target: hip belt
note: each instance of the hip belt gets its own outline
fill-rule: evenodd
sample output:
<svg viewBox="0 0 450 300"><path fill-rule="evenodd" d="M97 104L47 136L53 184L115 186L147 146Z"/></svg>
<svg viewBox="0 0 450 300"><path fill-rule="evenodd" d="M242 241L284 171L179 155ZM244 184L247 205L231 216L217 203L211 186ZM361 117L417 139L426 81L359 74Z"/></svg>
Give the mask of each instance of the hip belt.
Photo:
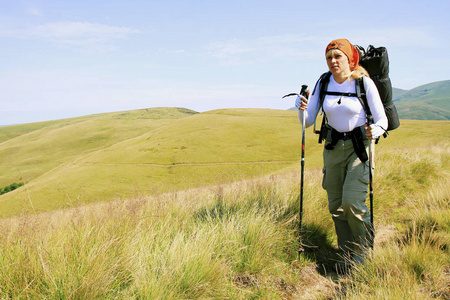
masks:
<svg viewBox="0 0 450 300"><path fill-rule="evenodd" d="M325 145L325 149L329 150L333 150L335 146L339 140L343 140L343 141L351 139L353 144L354 150L360 160L364 162L368 160L368 157L365 145L364 144L365 134L363 137L363 132L365 133L364 126L357 127L349 132L339 132L335 130L335 129L328 125L330 131L331 129L331 141Z"/></svg>
<svg viewBox="0 0 450 300"><path fill-rule="evenodd" d="M352 138L352 131L346 132L339 132L332 128L332 138L335 138L337 140L348 140Z"/></svg>

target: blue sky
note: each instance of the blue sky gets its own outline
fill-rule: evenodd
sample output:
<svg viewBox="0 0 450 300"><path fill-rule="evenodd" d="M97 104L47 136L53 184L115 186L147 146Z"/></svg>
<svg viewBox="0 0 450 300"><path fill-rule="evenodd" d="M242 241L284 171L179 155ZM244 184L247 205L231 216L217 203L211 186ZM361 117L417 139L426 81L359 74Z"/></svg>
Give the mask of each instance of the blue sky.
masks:
<svg viewBox="0 0 450 300"><path fill-rule="evenodd" d="M320 75L327 70L324 55L325 46L335 38L347 38L353 43L366 47L370 44L387 47L391 63L390 74L394 88L409 89L431 82L450 79L449 64L450 1L394 1L358 1L240 0L199 0L195 1L169 0L162 1L124 0L95 1L91 0L0 0L0 125L35 122L97 113L163 106L186 107L200 112L220 108L253 107L276 109L286 109L293 106L294 99L281 100L281 95L298 90L303 83L313 86Z"/></svg>

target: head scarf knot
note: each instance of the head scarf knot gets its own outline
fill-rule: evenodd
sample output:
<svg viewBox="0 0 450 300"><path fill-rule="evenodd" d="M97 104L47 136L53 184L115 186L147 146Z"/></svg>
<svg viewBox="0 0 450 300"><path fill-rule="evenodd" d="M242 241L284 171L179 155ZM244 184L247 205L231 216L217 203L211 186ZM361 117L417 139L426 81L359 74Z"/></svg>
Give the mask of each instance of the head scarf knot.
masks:
<svg viewBox="0 0 450 300"><path fill-rule="evenodd" d="M328 53L329 50L333 49L337 49L341 51L348 57L351 72L352 71L354 70L358 67L360 55L358 50L346 39L336 39L329 43L326 49L325 54Z"/></svg>

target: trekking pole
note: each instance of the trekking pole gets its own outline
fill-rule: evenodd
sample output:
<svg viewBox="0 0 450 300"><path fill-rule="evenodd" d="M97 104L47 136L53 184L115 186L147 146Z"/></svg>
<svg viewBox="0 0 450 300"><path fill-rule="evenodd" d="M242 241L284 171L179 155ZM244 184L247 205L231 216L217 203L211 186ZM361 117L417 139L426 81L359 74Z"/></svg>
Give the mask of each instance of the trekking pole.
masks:
<svg viewBox="0 0 450 300"><path fill-rule="evenodd" d="M373 179L374 157L374 140L370 140L369 149L369 187L370 209L370 222L371 226L370 231L370 248L372 248L372 250L374 246L375 230L374 224L373 203L373 197L374 199L373 190Z"/></svg>
<svg viewBox="0 0 450 300"><path fill-rule="evenodd" d="M305 153L305 114L303 109L302 114L302 142L301 165L301 180L300 184L299 205L299 224L298 229L299 233L298 242L298 258L300 261L301 254L304 250L302 240L302 231L303 209L303 201L304 179ZM307 85L303 85L299 94L293 93L283 96L283 98L291 96L302 96L307 97Z"/></svg>

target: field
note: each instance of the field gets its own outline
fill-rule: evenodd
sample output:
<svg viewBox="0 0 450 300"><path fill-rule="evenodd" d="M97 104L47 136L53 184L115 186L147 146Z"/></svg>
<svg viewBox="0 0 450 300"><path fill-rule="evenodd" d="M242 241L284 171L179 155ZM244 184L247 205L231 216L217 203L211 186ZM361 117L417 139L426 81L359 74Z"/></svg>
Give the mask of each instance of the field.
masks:
<svg viewBox="0 0 450 300"><path fill-rule="evenodd" d="M449 121L402 121L402 126L377 145L374 183L376 244L365 264L355 266L350 274L338 277L332 268L337 258L333 224L328 212L325 192L321 188L321 147L309 128L307 133L304 222L302 235L306 250L299 261L297 256L299 171L301 129L295 111L239 110L214 111L198 114L191 112L172 112L172 118L158 117L136 118L142 112L122 113L122 118L129 114L127 122L102 115L35 125L20 129L0 128L2 161L2 187L17 181L26 181L24 186L1 196L0 243L0 299L450 299L450 281ZM55 143L63 139L61 133L72 138L92 139L88 142L65 147ZM54 146L45 148L39 141L51 137ZM68 135L65 122L71 123L70 128L78 128L74 135ZM103 142L99 137L98 128L104 128ZM103 126L86 126L101 121Z"/></svg>
<svg viewBox="0 0 450 300"><path fill-rule="evenodd" d="M42 212L62 207L75 206L101 201L109 201L114 198L127 198L142 195L162 193L257 177L279 170L297 163L299 158L299 124L295 112L267 110L220 110L197 114L174 111L167 117L158 114L156 119L154 110L148 110L93 116L80 119L70 119L65 123L60 122L10 138L0 145L0 167L6 171L0 178L0 187L16 182L27 182L25 186L10 193L0 196L0 215L7 216L24 213ZM319 145L313 144L318 149Z"/></svg>

